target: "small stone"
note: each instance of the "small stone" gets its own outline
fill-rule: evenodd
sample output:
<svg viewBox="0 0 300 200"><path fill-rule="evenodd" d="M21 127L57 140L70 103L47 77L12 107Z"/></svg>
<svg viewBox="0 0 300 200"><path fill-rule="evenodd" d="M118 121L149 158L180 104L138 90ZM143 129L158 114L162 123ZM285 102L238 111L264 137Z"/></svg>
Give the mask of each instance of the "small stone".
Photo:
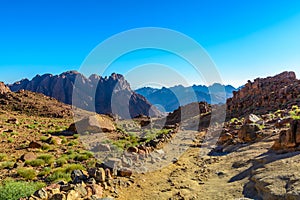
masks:
<svg viewBox="0 0 300 200"><path fill-rule="evenodd" d="M105 180L105 170L102 168L98 168L96 171L95 181L96 180L98 182L104 182Z"/></svg>
<svg viewBox="0 0 300 200"><path fill-rule="evenodd" d="M5 122L12 124L18 124L19 122L17 121L19 120L15 118L11 118L9 119Z"/></svg>
<svg viewBox="0 0 300 200"><path fill-rule="evenodd" d="M29 148L38 149L42 147L42 144L38 142L32 141L31 143L30 141Z"/></svg>
<svg viewBox="0 0 300 200"><path fill-rule="evenodd" d="M103 189L100 185L94 184L92 186L93 195L98 198L101 198L103 194Z"/></svg>
<svg viewBox="0 0 300 200"><path fill-rule="evenodd" d="M76 191L81 197L85 197L87 194L87 190L85 189L86 185L84 184L78 184L74 187L74 191Z"/></svg>
<svg viewBox="0 0 300 200"><path fill-rule="evenodd" d="M131 177L132 173L133 173L131 169L123 167L124 168L119 169L118 171L118 175L122 177Z"/></svg>
<svg viewBox="0 0 300 200"><path fill-rule="evenodd" d="M80 183L86 180L87 178L83 173L81 170L74 170L73 172L72 170L71 177L72 179L74 184Z"/></svg>
<svg viewBox="0 0 300 200"><path fill-rule="evenodd" d="M50 198L48 199L50 200L66 200L66 196L63 194L55 194Z"/></svg>
<svg viewBox="0 0 300 200"><path fill-rule="evenodd" d="M67 194L67 200L76 200L80 198L80 194L76 191L72 190Z"/></svg>
<svg viewBox="0 0 300 200"><path fill-rule="evenodd" d="M42 200L44 200L48 199L48 195L47 191L43 188L39 190L34 193L34 197L35 196L41 199Z"/></svg>

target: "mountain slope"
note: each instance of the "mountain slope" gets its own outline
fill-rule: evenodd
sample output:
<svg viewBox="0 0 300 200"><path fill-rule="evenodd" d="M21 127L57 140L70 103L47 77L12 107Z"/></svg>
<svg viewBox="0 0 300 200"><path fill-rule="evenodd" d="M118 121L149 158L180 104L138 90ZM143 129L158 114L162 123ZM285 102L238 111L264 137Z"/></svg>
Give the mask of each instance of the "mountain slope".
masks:
<svg viewBox="0 0 300 200"><path fill-rule="evenodd" d="M59 75L45 74L41 76L39 74L31 80L25 79L8 86L13 91L18 91L22 89L43 94L54 98L64 103L78 107L90 111L95 111L100 114L116 114L124 118L131 118L142 114L145 115L152 115L156 116L160 114L158 110L154 107L142 96L132 91L129 84L122 75L113 73L110 77L101 77L97 75L92 75L88 78L76 71L69 71Z"/></svg>

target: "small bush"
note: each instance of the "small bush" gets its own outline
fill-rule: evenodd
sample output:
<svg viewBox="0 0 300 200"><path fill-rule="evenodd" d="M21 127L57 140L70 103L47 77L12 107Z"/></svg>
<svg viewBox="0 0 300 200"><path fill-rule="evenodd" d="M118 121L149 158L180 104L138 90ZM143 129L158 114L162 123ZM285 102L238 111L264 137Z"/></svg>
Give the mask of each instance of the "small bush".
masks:
<svg viewBox="0 0 300 200"><path fill-rule="evenodd" d="M72 141L68 143L68 146L75 146L79 144L79 142L77 141Z"/></svg>
<svg viewBox="0 0 300 200"><path fill-rule="evenodd" d="M68 164L63 167L59 168L58 168L49 176L46 179L46 181L51 182L56 182L60 180L63 180L68 182L71 181L71 172L74 170L84 170L85 168L80 164Z"/></svg>
<svg viewBox="0 0 300 200"><path fill-rule="evenodd" d="M60 137L62 140L62 144L68 143L67 142L67 140L65 136L60 136Z"/></svg>
<svg viewBox="0 0 300 200"><path fill-rule="evenodd" d="M7 154L3 153L0 153L0 162L6 160L7 158Z"/></svg>
<svg viewBox="0 0 300 200"><path fill-rule="evenodd" d="M45 160L43 161L47 164L52 164L54 161L54 156L49 154L44 154L39 156L38 155L38 159L40 159Z"/></svg>
<svg viewBox="0 0 300 200"><path fill-rule="evenodd" d="M45 169L44 167L42 171L39 171L41 172L37 175L40 177L43 177L50 174L51 170L51 168L49 167L45 167Z"/></svg>
<svg viewBox="0 0 300 200"><path fill-rule="evenodd" d="M26 168L19 168L21 169L17 170L17 174L22 177L26 179L27 180L31 180L35 178L36 176L36 171L34 169Z"/></svg>
<svg viewBox="0 0 300 200"><path fill-rule="evenodd" d="M0 169L12 169L14 165L14 162L8 161L0 163Z"/></svg>
<svg viewBox="0 0 300 200"><path fill-rule="evenodd" d="M40 189L46 185L43 183L37 182L33 182L13 181L4 181L2 185L0 185L0 199L3 200L16 200L22 198L28 197L32 195L35 191Z"/></svg>
<svg viewBox="0 0 300 200"><path fill-rule="evenodd" d="M7 139L8 144L9 143L13 143L14 141L14 139L10 137L10 138Z"/></svg>
<svg viewBox="0 0 300 200"><path fill-rule="evenodd" d="M41 166L45 164L45 161L42 159L34 159L36 160L27 161L24 163L33 167L37 167Z"/></svg>
<svg viewBox="0 0 300 200"><path fill-rule="evenodd" d="M55 170L51 175L46 178L46 181L49 182L65 181L69 182L70 180L71 182L71 175L64 172L64 170L58 169L59 170Z"/></svg>
<svg viewBox="0 0 300 200"><path fill-rule="evenodd" d="M43 144L41 148L42 150L46 151L52 149L52 147L48 144Z"/></svg>
<svg viewBox="0 0 300 200"><path fill-rule="evenodd" d="M50 137L45 136L41 136L40 139L42 142L46 142L49 138Z"/></svg>
<svg viewBox="0 0 300 200"><path fill-rule="evenodd" d="M80 135L79 134L75 134L73 135L74 139L78 139Z"/></svg>
<svg viewBox="0 0 300 200"><path fill-rule="evenodd" d="M62 166L68 162L67 158L66 157L62 157L56 160L56 164L59 166Z"/></svg>

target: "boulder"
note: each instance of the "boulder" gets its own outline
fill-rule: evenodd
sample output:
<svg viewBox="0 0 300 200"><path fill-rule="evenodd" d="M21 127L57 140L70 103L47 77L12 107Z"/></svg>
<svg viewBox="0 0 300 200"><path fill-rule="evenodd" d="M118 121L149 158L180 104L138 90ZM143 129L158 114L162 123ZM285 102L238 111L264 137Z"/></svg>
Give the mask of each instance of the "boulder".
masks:
<svg viewBox="0 0 300 200"><path fill-rule="evenodd" d="M38 197L40 200L47 200L48 199L48 195L47 191L43 188L39 190L34 193L34 196Z"/></svg>
<svg viewBox="0 0 300 200"><path fill-rule="evenodd" d="M31 152L27 153L26 153L22 155L20 159L23 161L28 161L35 160L37 157L35 153Z"/></svg>
<svg viewBox="0 0 300 200"><path fill-rule="evenodd" d="M132 171L131 169L123 167L124 168L120 168L118 171L118 175L122 177L131 177L133 172Z"/></svg>
<svg viewBox="0 0 300 200"><path fill-rule="evenodd" d="M42 144L38 142L32 141L31 143L30 141L29 148L38 149L42 147Z"/></svg>
<svg viewBox="0 0 300 200"><path fill-rule="evenodd" d="M300 145L300 120L293 120L290 124L290 128L287 130L282 130L279 135L279 139L276 141L272 147L272 149L276 150L283 149L287 149L296 147Z"/></svg>
<svg viewBox="0 0 300 200"><path fill-rule="evenodd" d="M111 132L115 131L116 130L115 126L113 122L109 117L102 115L94 115L83 119L75 123L71 124L68 130L74 132L83 133L87 132L92 133Z"/></svg>
<svg viewBox="0 0 300 200"><path fill-rule="evenodd" d="M65 194L54 194L53 196L48 199L50 200L66 200L66 198Z"/></svg>
<svg viewBox="0 0 300 200"><path fill-rule="evenodd" d="M245 117L245 122L244 120L245 124L251 124L253 123L262 124L263 122L262 118L261 118L258 116L254 114L251 114Z"/></svg>
<svg viewBox="0 0 300 200"><path fill-rule="evenodd" d="M71 172L71 177L74 184L80 183L87 180L87 178L83 173L81 170L75 170Z"/></svg>
<svg viewBox="0 0 300 200"><path fill-rule="evenodd" d="M233 135L229 133L225 133L221 134L221 135L218 141L218 142L222 144L228 141L233 139Z"/></svg>
<svg viewBox="0 0 300 200"><path fill-rule="evenodd" d="M252 142L256 140L258 136L260 129L258 125L256 124L246 124L241 127L241 128L238 132L238 138L240 142Z"/></svg>

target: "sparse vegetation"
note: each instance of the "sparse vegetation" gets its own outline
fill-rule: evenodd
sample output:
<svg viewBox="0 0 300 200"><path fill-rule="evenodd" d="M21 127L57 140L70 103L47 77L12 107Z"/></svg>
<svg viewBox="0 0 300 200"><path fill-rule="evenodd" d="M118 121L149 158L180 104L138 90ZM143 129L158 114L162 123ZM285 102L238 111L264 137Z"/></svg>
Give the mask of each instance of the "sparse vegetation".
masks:
<svg viewBox="0 0 300 200"><path fill-rule="evenodd" d="M7 154L3 153L0 153L0 162L6 160L7 158Z"/></svg>
<svg viewBox="0 0 300 200"><path fill-rule="evenodd" d="M17 170L17 174L27 180L33 180L37 175L35 170L30 168L21 168Z"/></svg>
<svg viewBox="0 0 300 200"><path fill-rule="evenodd" d="M42 159L34 159L36 160L26 161L25 164L27 165L31 165L29 166L36 167L43 166L45 163L46 162Z"/></svg>
<svg viewBox="0 0 300 200"><path fill-rule="evenodd" d="M14 162L10 161L4 161L6 162L1 162L0 165L0 169L9 169L13 168L14 164Z"/></svg>
<svg viewBox="0 0 300 200"><path fill-rule="evenodd" d="M47 164L52 164L54 161L54 156L50 154L45 154L38 156L38 159L45 160L43 161Z"/></svg>
<svg viewBox="0 0 300 200"><path fill-rule="evenodd" d="M45 186L45 184L44 183L36 182L30 182L16 181L11 180L7 181L4 181L0 187L0 199L3 200L16 200L21 198L28 197L34 193L37 190Z"/></svg>
<svg viewBox="0 0 300 200"><path fill-rule="evenodd" d="M67 164L62 167L55 169L53 173L46 178L46 181L51 182L55 182L60 180L69 181L71 180L71 172L77 169L82 170L86 169L80 164Z"/></svg>

